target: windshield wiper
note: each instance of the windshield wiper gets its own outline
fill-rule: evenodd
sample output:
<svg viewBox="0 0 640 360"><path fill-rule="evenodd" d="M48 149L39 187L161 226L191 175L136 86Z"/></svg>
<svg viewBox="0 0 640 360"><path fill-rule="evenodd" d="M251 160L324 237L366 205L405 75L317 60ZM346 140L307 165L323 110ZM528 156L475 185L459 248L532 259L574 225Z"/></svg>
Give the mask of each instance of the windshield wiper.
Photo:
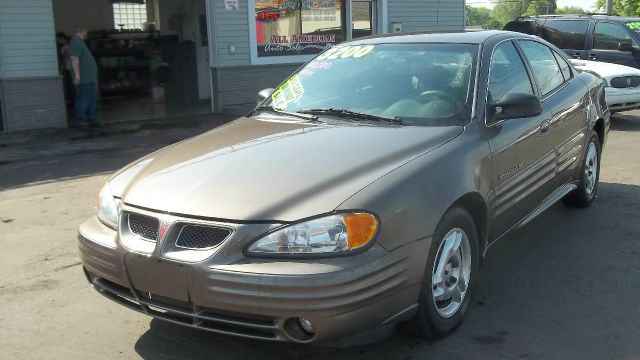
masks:
<svg viewBox="0 0 640 360"><path fill-rule="evenodd" d="M271 106L258 106L253 113L257 111L268 111L276 114L281 115L289 116L303 119L309 121L320 122L317 116L312 114L308 114L288 112L280 109L275 108Z"/></svg>
<svg viewBox="0 0 640 360"><path fill-rule="evenodd" d="M300 110L297 112L303 114L324 115L342 117L365 120L388 122L399 125L404 125L404 123L399 116L391 117L387 117L352 111L345 109L339 109L330 108L326 109L310 109Z"/></svg>

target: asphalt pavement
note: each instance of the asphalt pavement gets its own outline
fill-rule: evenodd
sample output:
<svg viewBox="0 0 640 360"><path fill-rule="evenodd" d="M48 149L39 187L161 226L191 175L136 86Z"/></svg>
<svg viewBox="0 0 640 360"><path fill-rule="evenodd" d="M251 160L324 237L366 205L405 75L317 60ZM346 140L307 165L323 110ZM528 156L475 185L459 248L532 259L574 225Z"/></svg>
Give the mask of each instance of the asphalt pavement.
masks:
<svg viewBox="0 0 640 360"><path fill-rule="evenodd" d="M198 134L225 122L229 119L207 116L176 122L120 125L86 133L70 130L47 131L0 135L0 272L0 358L7 359L333 359L640 359L640 112L616 115L603 156L599 195L591 208L578 210L556 205L532 222L490 249L467 319L459 329L447 338L429 343L397 329L388 339L374 344L344 349L321 348L248 340L208 333L155 320L111 302L89 287L81 271L76 244L76 227L93 213L97 193L109 173L145 154L166 145Z"/></svg>

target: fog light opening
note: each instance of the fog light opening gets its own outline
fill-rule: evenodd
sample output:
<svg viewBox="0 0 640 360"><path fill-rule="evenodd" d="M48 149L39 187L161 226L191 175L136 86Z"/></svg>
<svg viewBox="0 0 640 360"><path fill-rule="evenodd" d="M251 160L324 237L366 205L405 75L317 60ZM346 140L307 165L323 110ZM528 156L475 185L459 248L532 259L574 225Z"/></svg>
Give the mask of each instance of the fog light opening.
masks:
<svg viewBox="0 0 640 360"><path fill-rule="evenodd" d="M289 337L296 341L303 342L307 342L311 340L315 335L315 327L311 321L303 317L299 317L295 318L290 318L285 321L284 326L285 331Z"/></svg>

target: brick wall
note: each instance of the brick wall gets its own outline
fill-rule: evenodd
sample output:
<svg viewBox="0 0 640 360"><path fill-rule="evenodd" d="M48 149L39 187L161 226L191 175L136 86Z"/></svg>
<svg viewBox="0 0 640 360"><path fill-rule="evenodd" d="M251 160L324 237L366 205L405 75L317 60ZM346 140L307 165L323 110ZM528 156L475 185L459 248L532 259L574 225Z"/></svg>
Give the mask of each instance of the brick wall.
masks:
<svg viewBox="0 0 640 360"><path fill-rule="evenodd" d="M212 68L213 75L215 111L225 113L242 114L247 112L256 106L257 92L265 88L275 88L297 69L302 64L281 64L277 65L261 65L230 67Z"/></svg>
<svg viewBox="0 0 640 360"><path fill-rule="evenodd" d="M0 93L2 97L2 117L5 123L4 131L10 132L30 129L54 127L66 127L66 113L63 90L62 80L60 76L46 77L0 79Z"/></svg>

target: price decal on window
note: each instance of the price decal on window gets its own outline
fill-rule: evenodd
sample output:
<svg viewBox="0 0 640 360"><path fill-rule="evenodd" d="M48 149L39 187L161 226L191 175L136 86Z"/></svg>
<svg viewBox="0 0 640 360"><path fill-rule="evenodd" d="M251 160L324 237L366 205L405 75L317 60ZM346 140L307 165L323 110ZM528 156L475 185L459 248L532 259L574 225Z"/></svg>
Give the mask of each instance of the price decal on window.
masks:
<svg viewBox="0 0 640 360"><path fill-rule="evenodd" d="M286 105L299 99L305 92L301 82L297 75L293 76L280 86L272 95L272 103L273 107L277 108L282 109L286 108Z"/></svg>
<svg viewBox="0 0 640 360"><path fill-rule="evenodd" d="M373 45L368 45L362 46L357 45L353 46L342 46L334 47L330 49L318 56L315 60L331 60L353 58L360 58L365 56L369 54L374 50L375 46Z"/></svg>
<svg viewBox="0 0 640 360"><path fill-rule="evenodd" d="M626 24L628 28L633 29L631 30L636 30L640 29L640 22L631 22Z"/></svg>

